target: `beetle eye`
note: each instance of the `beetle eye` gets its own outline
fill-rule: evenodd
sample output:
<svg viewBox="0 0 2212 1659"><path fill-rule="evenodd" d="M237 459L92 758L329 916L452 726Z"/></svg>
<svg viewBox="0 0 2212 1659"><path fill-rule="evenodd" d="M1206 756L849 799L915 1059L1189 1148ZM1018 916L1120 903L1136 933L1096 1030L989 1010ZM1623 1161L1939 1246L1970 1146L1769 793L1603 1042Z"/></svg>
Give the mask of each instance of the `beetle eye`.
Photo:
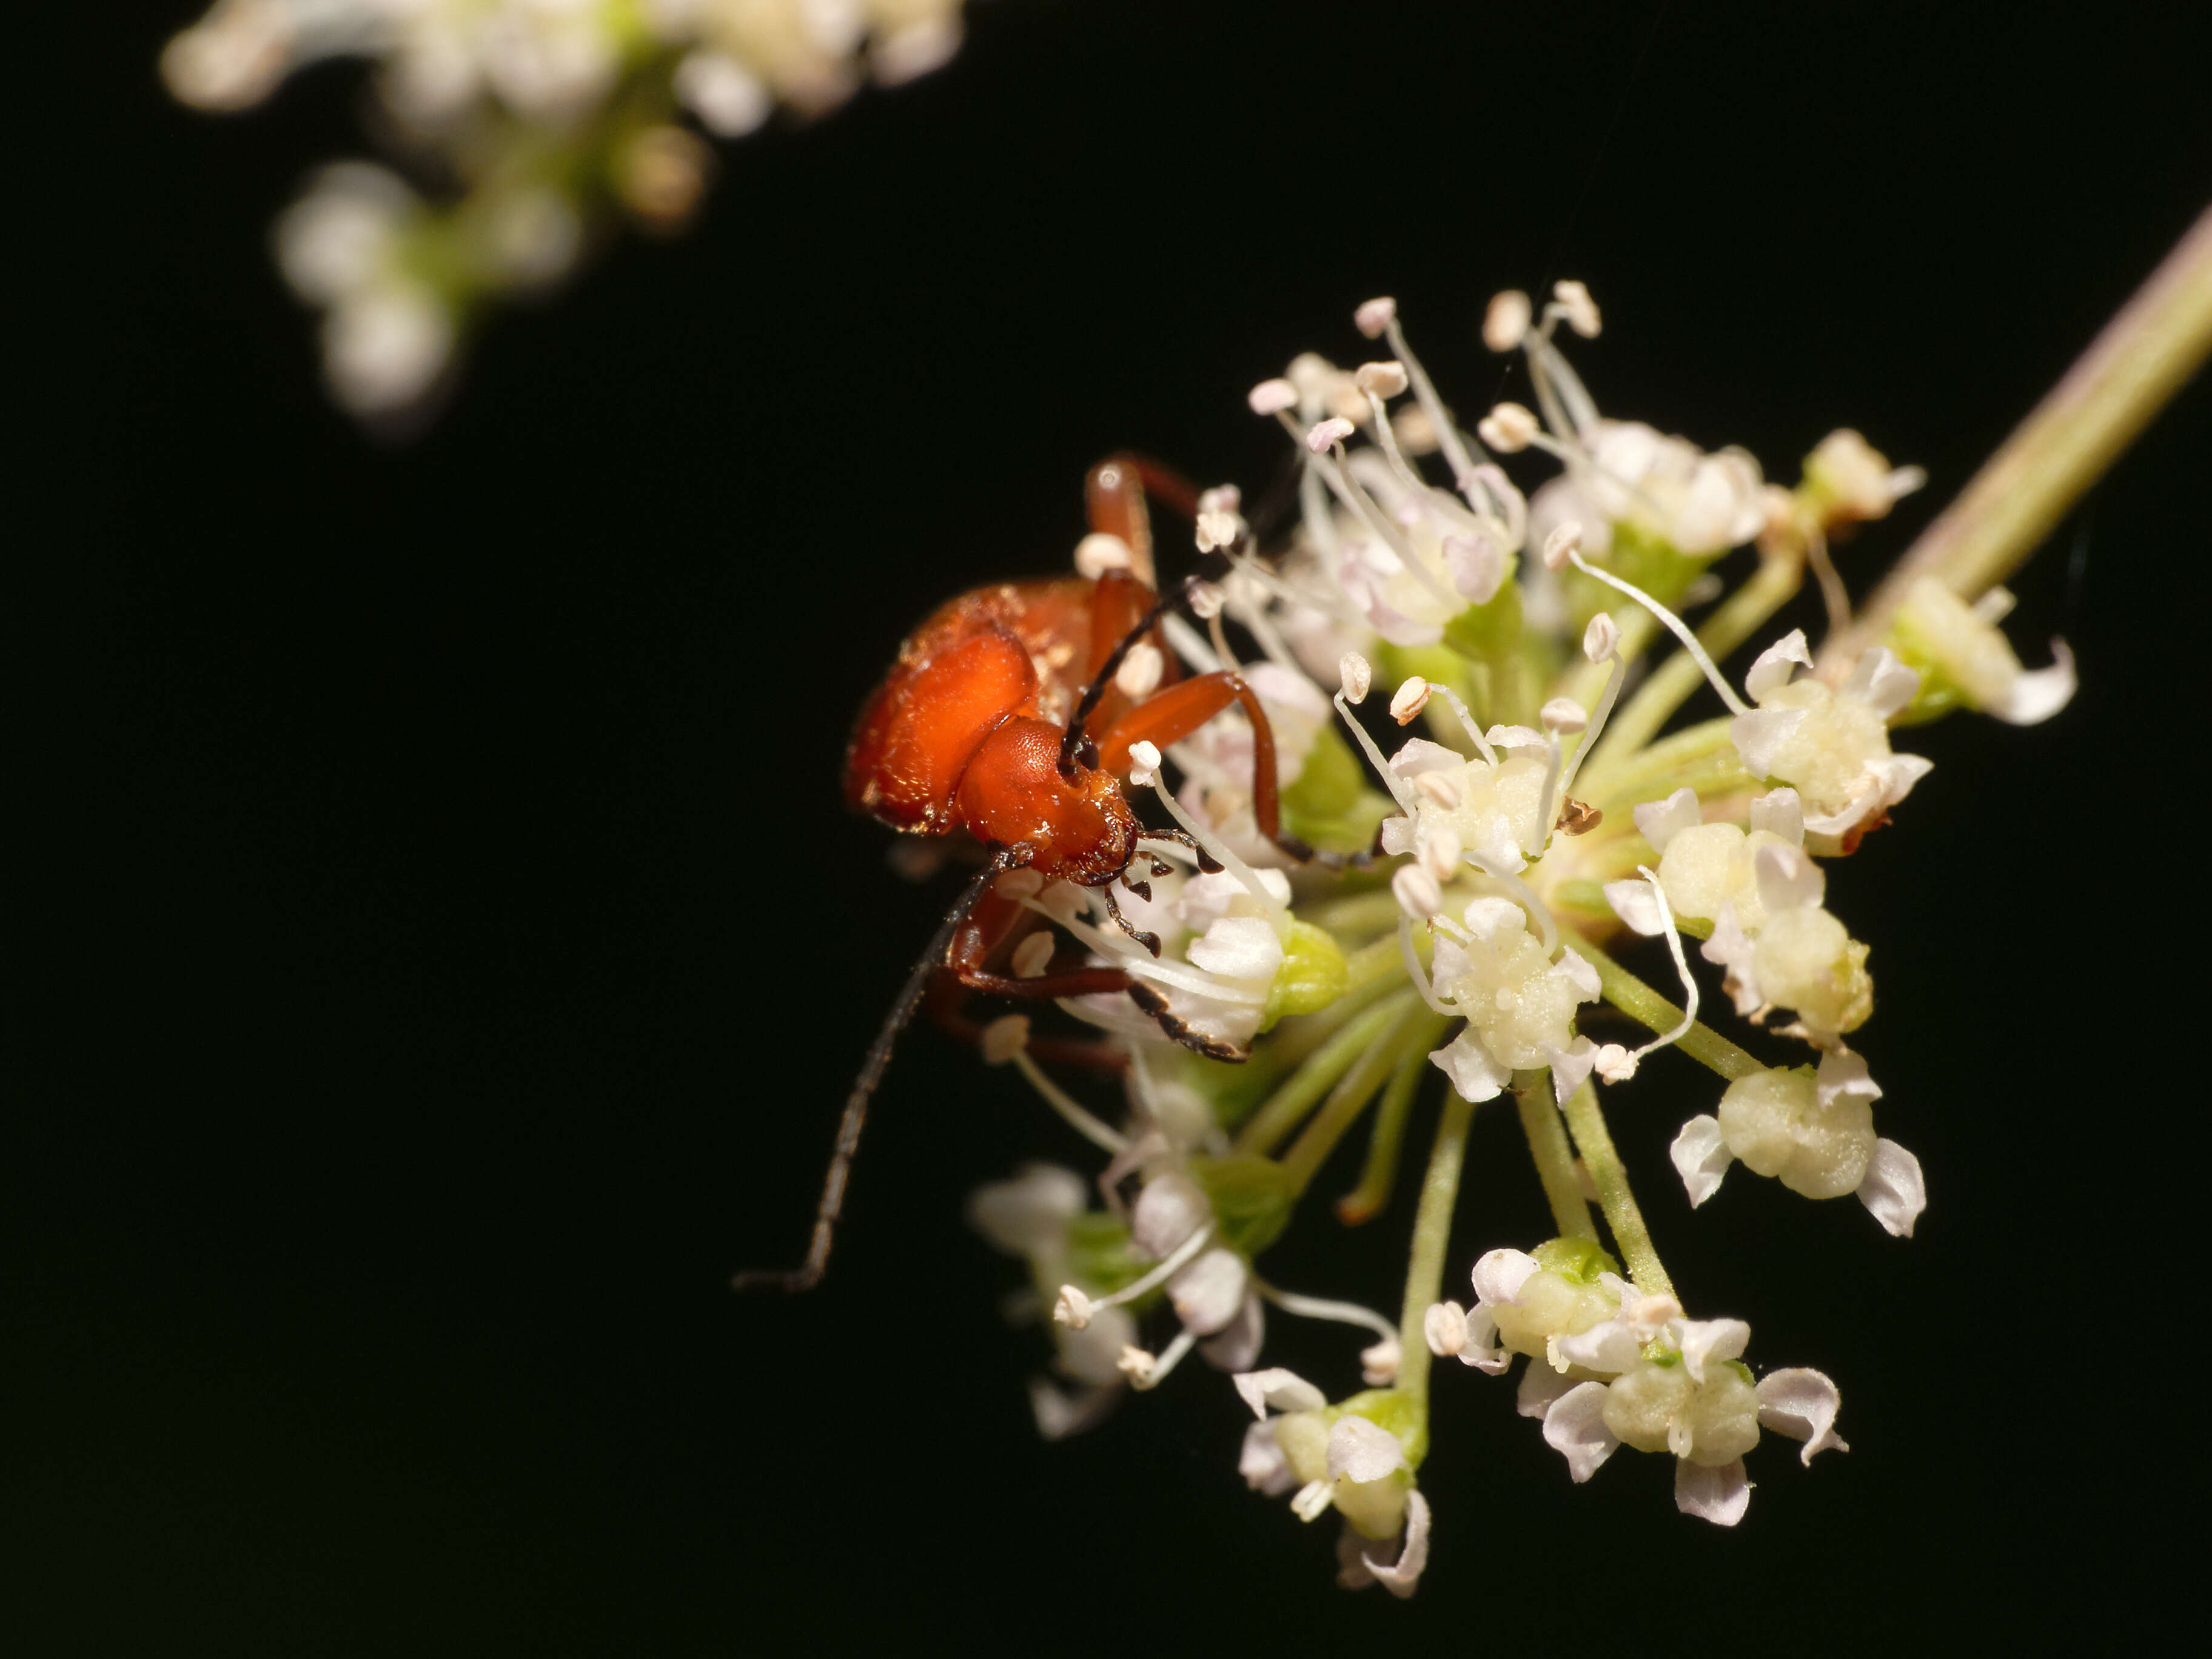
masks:
<svg viewBox="0 0 2212 1659"><path fill-rule="evenodd" d="M1080 763L1087 769L1097 769L1101 755L1094 740L1087 735L1083 739L1078 751L1078 758Z"/></svg>

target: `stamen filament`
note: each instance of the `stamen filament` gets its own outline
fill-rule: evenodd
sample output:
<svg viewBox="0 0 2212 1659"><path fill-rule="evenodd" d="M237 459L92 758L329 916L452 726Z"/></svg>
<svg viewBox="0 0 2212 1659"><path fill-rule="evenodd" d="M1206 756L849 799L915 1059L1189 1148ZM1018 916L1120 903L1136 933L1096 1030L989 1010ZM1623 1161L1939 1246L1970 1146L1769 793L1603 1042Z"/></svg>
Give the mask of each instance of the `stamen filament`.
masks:
<svg viewBox="0 0 2212 1659"><path fill-rule="evenodd" d="M1127 1149L1128 1140L1085 1109L1053 1082L1026 1051L1018 1051L1013 1056L1013 1063L1048 1105L1082 1136L1110 1154L1117 1155Z"/></svg>
<svg viewBox="0 0 2212 1659"><path fill-rule="evenodd" d="M1186 814L1165 785L1155 780L1153 788L1170 815L1212 857L1228 870L1262 906L1279 939L1288 941L1291 921L1288 907L1279 901L1252 870L1218 835Z"/></svg>
<svg viewBox="0 0 2212 1659"><path fill-rule="evenodd" d="M1680 641L1735 715L1750 714L1751 708L1725 681L1690 629L1677 616L1644 590L1589 565L1578 553L1570 552L1567 558L1577 568L1642 605Z"/></svg>
<svg viewBox="0 0 2212 1659"><path fill-rule="evenodd" d="M1682 1016L1677 1024L1633 1052L1632 1058L1638 1060L1656 1050L1678 1042L1695 1026L1700 991L1688 967L1674 915L1660 880L1651 870L1639 865L1638 872L1648 882L1662 916L1668 944L1685 990L1686 1002Z"/></svg>
<svg viewBox="0 0 2212 1659"><path fill-rule="evenodd" d="M1254 1285L1262 1298L1293 1316L1347 1324L1367 1329L1387 1340L1397 1340L1400 1334L1399 1329L1380 1314L1353 1303L1304 1295L1279 1289L1254 1276Z"/></svg>
<svg viewBox="0 0 2212 1659"><path fill-rule="evenodd" d="M1578 951L1597 971L1605 1000L1655 1031L1667 1030L1682 1018L1682 1012L1584 938L1577 939ZM1729 1082L1766 1068L1753 1055L1702 1024L1694 1023L1675 1042L1686 1053Z"/></svg>
<svg viewBox="0 0 2212 1659"><path fill-rule="evenodd" d="M1208 1221L1197 1227L1162 1261L1139 1278L1110 1294L1089 1300L1091 1310L1121 1305L1139 1299L1165 1283L1200 1253L1212 1238L1214 1231L1213 1222Z"/></svg>

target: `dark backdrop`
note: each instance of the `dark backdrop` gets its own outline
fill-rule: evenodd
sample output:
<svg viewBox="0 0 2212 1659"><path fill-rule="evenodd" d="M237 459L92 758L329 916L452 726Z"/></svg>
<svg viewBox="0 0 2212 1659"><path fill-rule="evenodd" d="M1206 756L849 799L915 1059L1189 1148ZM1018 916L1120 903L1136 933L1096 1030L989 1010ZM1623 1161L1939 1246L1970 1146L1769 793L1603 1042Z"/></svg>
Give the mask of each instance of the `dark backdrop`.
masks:
<svg viewBox="0 0 2212 1659"><path fill-rule="evenodd" d="M97 222L61 247L72 303L25 326L68 370L46 414L68 523L15 549L71 586L35 623L21 826L35 839L0 1201L11 1412L0 1445L0 1572L39 1651L622 1652L1301 1650L1362 1642L1778 1642L2113 1630L2158 1597L2149 1564L2188 1430L2158 1428L2197 1277L2172 1171L2202 1088L2163 1066L2193 1018L2156 966L2185 804L2159 776L2196 747L2151 677L2195 648L2175 607L2201 545L2209 405L2201 386L2152 431L2019 582L2026 655L2062 629L2082 653L2082 695L2042 730L1956 720L1923 734L1938 769L1831 889L1874 951L1882 1124L1924 1159L1934 1204L1914 1242L1742 1177L1692 1219L1662 1153L1711 1080L1660 1065L1615 1112L1662 1247L1695 1310L1748 1317L1759 1362L1815 1364L1842 1381L1852 1453L1805 1472L1769 1447L1747 1524L1722 1534L1673 1513L1663 1461L1624 1456L1579 1491L1496 1383L1438 1380L1433 1566L1410 1607L1331 1589L1329 1537L1239 1486L1235 1401L1196 1369L1080 1442L1038 1444L1020 1390L1041 1350L994 1313L1016 1273L960 1226L962 1194L1031 1153L1073 1151L1006 1078L927 1030L897 1057L832 1282L803 1304L733 1299L727 1272L796 1249L841 1091L945 892L902 885L836 788L848 720L908 622L978 580L1056 568L1078 535L1084 467L1125 444L1256 489L1282 458L1242 392L1308 345L1355 358L1352 305L1393 291L1448 391L1479 407L1501 384L1471 332L1492 289L1589 280L1608 328L1576 354L1606 409L1757 452L1779 477L1830 427L1851 422L1934 483L1855 555L1863 578L1961 483L2206 201L2201 49L2167 6L2044 20L2018 5L979 3L968 50L928 82L733 149L702 225L678 243L623 245L556 304L497 324L441 426L410 448L365 443L319 396L309 331L269 265L265 228L310 163L355 150L355 70L319 70L235 121L167 106L150 66L182 1L128 12L79 58L99 89L49 153ZM1480 1118L1455 1261L1537 1235L1541 1213L1508 1115ZM1402 1243L1403 1206L1356 1240L1321 1226L1281 1276L1374 1298Z"/></svg>

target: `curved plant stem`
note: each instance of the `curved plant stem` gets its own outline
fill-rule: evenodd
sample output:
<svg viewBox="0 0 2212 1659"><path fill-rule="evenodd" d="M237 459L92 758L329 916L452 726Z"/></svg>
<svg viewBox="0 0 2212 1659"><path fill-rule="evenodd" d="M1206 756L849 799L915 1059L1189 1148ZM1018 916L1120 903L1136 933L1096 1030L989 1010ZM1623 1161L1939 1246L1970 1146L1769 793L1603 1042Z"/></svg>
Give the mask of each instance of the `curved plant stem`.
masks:
<svg viewBox="0 0 2212 1659"><path fill-rule="evenodd" d="M1336 1146L1381 1089L1404 1051L1408 1033L1419 1023L1416 1017L1428 1012L1411 989L1396 994L1376 1006L1376 1013L1389 1015L1389 1028L1348 1069L1280 1161L1294 1194L1302 1194Z"/></svg>
<svg viewBox="0 0 2212 1659"><path fill-rule="evenodd" d="M1339 1220L1347 1225L1361 1224L1379 1214L1389 1200L1401 1158L1404 1133L1412 1106L1428 1070L1427 1052L1441 1037L1449 1022L1431 1013L1404 1043L1376 1112L1367 1158L1358 1187L1338 1200L1335 1208Z"/></svg>
<svg viewBox="0 0 2212 1659"><path fill-rule="evenodd" d="M1574 1155L1559 1114L1553 1103L1552 1077L1547 1070L1516 1073L1512 1087L1521 1124L1559 1236L1595 1239L1598 1237L1574 1166Z"/></svg>
<svg viewBox="0 0 2212 1659"><path fill-rule="evenodd" d="M1672 1295L1672 1283L1661 1264L1628 1183L1626 1171L1608 1135L1594 1085L1587 1080L1567 1102L1564 1115L1600 1197L1600 1204L1632 1282L1646 1295Z"/></svg>
<svg viewBox="0 0 2212 1659"><path fill-rule="evenodd" d="M2212 348L2212 209L2208 210L2060 380L1906 553L1864 605L1855 624L1826 642L1819 656L1820 672L1832 683L1839 681L1866 648L1880 640L1892 617L1920 577L1932 576L1969 601L2002 580L2030 555L2063 515L2188 379Z"/></svg>
<svg viewBox="0 0 2212 1659"><path fill-rule="evenodd" d="M1425 1425L1431 1356L1425 1333L1426 1309L1440 1299L1444 1264L1462 1167L1465 1142L1474 1107L1455 1092L1447 1091L1417 1211L1400 1322L1401 1370L1395 1386L1413 1403Z"/></svg>

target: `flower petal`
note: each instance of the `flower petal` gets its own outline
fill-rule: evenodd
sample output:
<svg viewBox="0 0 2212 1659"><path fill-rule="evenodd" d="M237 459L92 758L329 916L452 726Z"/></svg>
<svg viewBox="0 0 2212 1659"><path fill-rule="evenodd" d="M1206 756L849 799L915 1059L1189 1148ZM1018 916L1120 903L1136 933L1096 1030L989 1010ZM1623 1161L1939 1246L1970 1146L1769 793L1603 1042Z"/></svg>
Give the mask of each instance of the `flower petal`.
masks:
<svg viewBox="0 0 2212 1659"><path fill-rule="evenodd" d="M1255 1371L1237 1374L1231 1377L1232 1384L1257 1417L1264 1419L1268 1409L1284 1413L1318 1410L1327 1404L1327 1398L1319 1389L1285 1367L1273 1367Z"/></svg>
<svg viewBox="0 0 2212 1659"><path fill-rule="evenodd" d="M1790 682L1796 666L1811 669L1813 660L1803 629L1795 629L1761 653L1746 675L1746 690L1753 702L1761 702L1766 694Z"/></svg>
<svg viewBox="0 0 2212 1659"><path fill-rule="evenodd" d="M1496 1097L1510 1081L1510 1071L1497 1064L1471 1028L1465 1028L1449 1046L1430 1053L1429 1059L1446 1073L1462 1099L1478 1103Z"/></svg>
<svg viewBox="0 0 2212 1659"><path fill-rule="evenodd" d="M1517 1249L1498 1249L1486 1253L1474 1265L1470 1278L1480 1304L1493 1305L1513 1303L1525 1281L1539 1268L1534 1257Z"/></svg>
<svg viewBox="0 0 2212 1659"><path fill-rule="evenodd" d="M1808 1466L1814 1455L1829 1448L1847 1452L1849 1446L1833 1433L1833 1426L1840 1405L1839 1390L1831 1379L1817 1370L1798 1367L1777 1370L1761 1379L1756 1386L1760 1426L1807 1442L1801 1454L1801 1462Z"/></svg>
<svg viewBox="0 0 2212 1659"><path fill-rule="evenodd" d="M1566 1376L1547 1364L1532 1362L1525 1370L1516 1390L1516 1411L1520 1416L1544 1419L1553 1405L1576 1385Z"/></svg>
<svg viewBox="0 0 2212 1659"><path fill-rule="evenodd" d="M1863 1204L1891 1235L1911 1238L1918 1216L1925 1210L1927 1200L1923 1174L1917 1157L1896 1142L1877 1139L1865 1175L1856 1192Z"/></svg>
<svg viewBox="0 0 2212 1659"><path fill-rule="evenodd" d="M1606 1321L1579 1334L1557 1338L1556 1353L1572 1365L1602 1374L1617 1374L1632 1368L1640 1359L1641 1341L1628 1326L1616 1319Z"/></svg>
<svg viewBox="0 0 2212 1659"><path fill-rule="evenodd" d="M1327 1452L1327 1473L1332 1480L1348 1480L1358 1485L1381 1480L1407 1464L1404 1445L1396 1436L1370 1419L1352 1412L1339 1419L1330 1431Z"/></svg>
<svg viewBox="0 0 2212 1659"><path fill-rule="evenodd" d="M1674 1492L1679 1510L1721 1526L1735 1526L1747 1512L1751 1486L1741 1459L1720 1468L1705 1468L1686 1460L1678 1460Z"/></svg>
<svg viewBox="0 0 2212 1659"><path fill-rule="evenodd" d="M1346 1561L1340 1565L1339 1584L1357 1589L1367 1581L1377 1582L1400 1600L1412 1596L1425 1566L1431 1522L1431 1510L1425 1497L1417 1487L1407 1493L1407 1516L1402 1545L1395 1562L1384 1561L1376 1553L1383 1547L1363 1539L1347 1525L1346 1530L1361 1576L1355 1579L1352 1562Z"/></svg>
<svg viewBox="0 0 2212 1659"><path fill-rule="evenodd" d="M1921 678L1917 672L1904 665L1886 647L1876 647L1862 654L1842 693L1860 701L1885 720L1909 704L1920 688Z"/></svg>
<svg viewBox="0 0 2212 1659"><path fill-rule="evenodd" d="M2051 643L2055 660L2049 668L2020 673L2010 684L2002 702L1990 706L1987 712L2007 723L2023 726L2039 723L2059 712L2072 698L2077 685L2074 656L2063 639L2054 638Z"/></svg>
<svg viewBox="0 0 2212 1659"><path fill-rule="evenodd" d="M1872 1080L1863 1057L1838 1042L1823 1052L1816 1075L1816 1099L1821 1109L1831 1107L1839 1097L1854 1097L1871 1101L1881 1097L1883 1091Z"/></svg>
<svg viewBox="0 0 2212 1659"><path fill-rule="evenodd" d="M1294 1489L1299 1484L1270 1425L1263 1422L1248 1425L1239 1457L1238 1472L1250 1488L1270 1497L1280 1496Z"/></svg>
<svg viewBox="0 0 2212 1659"><path fill-rule="evenodd" d="M1663 855L1668 842L1680 831L1702 823L1702 811L1694 791L1685 786L1662 800L1638 804L1632 809L1636 827L1656 853Z"/></svg>
<svg viewBox="0 0 2212 1659"><path fill-rule="evenodd" d="M1813 859L1797 847L1763 843L1754 854L1753 865L1759 898L1770 915L1782 910L1819 907L1825 894L1825 874Z"/></svg>
<svg viewBox="0 0 2212 1659"><path fill-rule="evenodd" d="M1748 773L1756 780L1771 776L1778 751L1804 719L1806 711L1801 708L1761 709L1736 717L1730 723L1730 737Z"/></svg>
<svg viewBox="0 0 2212 1659"><path fill-rule="evenodd" d="M1717 1116L1699 1114L1686 1121L1669 1148L1669 1156L1683 1181L1692 1208L1700 1206L1718 1189L1733 1159Z"/></svg>
<svg viewBox="0 0 2212 1659"><path fill-rule="evenodd" d="M1603 884L1603 894L1613 911L1632 931L1645 937L1655 937L1665 932L1665 921L1649 883L1638 877Z"/></svg>
<svg viewBox="0 0 2212 1659"><path fill-rule="evenodd" d="M1207 1363L1218 1370L1237 1373L1248 1370L1257 1358L1265 1342L1264 1306L1258 1297L1249 1293L1243 1296L1234 1316L1218 1334L1199 1345L1198 1352Z"/></svg>
<svg viewBox="0 0 2212 1659"><path fill-rule="evenodd" d="M1620 1446L1620 1441L1605 1425L1602 1413L1607 1392L1607 1384L1587 1381L1566 1391L1552 1405L1544 1418L1544 1440L1567 1458L1571 1480L1578 1484L1588 1480Z"/></svg>
<svg viewBox="0 0 2212 1659"><path fill-rule="evenodd" d="M1803 818L1802 799L1796 789L1784 786L1751 800L1749 810L1749 829L1753 834L1763 830L1788 842L1802 845L1803 836Z"/></svg>
<svg viewBox="0 0 2212 1659"><path fill-rule="evenodd" d="M1685 1369L1694 1383L1704 1384L1707 1364L1739 1358L1749 1344L1750 1328L1746 1322L1731 1319L1698 1321L1678 1319L1668 1322L1668 1336L1682 1354Z"/></svg>

